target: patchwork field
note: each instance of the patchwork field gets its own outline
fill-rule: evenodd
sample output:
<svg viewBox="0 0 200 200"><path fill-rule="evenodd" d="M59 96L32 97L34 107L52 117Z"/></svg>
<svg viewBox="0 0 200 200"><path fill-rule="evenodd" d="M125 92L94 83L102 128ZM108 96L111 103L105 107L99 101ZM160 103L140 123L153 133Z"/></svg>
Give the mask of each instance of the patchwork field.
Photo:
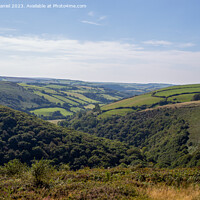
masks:
<svg viewBox="0 0 200 200"><path fill-rule="evenodd" d="M59 111L63 116L72 115L73 113L68 111L65 109L57 107L52 107L54 108L45 108L37 109L30 111L30 112L35 114L40 117L45 116L51 116L54 112Z"/></svg>
<svg viewBox="0 0 200 200"><path fill-rule="evenodd" d="M193 100L194 96L200 94L200 84L195 84L191 85L174 86L162 89L156 91L141 95L125 99L106 105L101 108L103 113L99 116L106 117L104 116L117 115L123 115L127 112L138 110L141 110L167 104L181 103L191 101Z"/></svg>
<svg viewBox="0 0 200 200"><path fill-rule="evenodd" d="M78 85L75 86L67 84L47 84L43 83L39 84L29 83L18 83L18 85L22 87L27 91L31 92L41 97L50 103L49 107L45 107L36 109L30 109L29 112L34 114L45 119L55 119L59 117L59 112L65 119L65 117L84 109L92 109L97 103L101 105L111 102L114 100L118 100L124 97L124 93L112 92L104 88L88 86Z"/></svg>
<svg viewBox="0 0 200 200"><path fill-rule="evenodd" d="M9 107L29 113L33 113L38 116L44 119L49 120L57 119L58 112L63 115L63 119L70 115L82 110L89 109L93 109L97 103L102 106L125 98L155 90L156 89L166 87L170 84L146 84L124 83L105 83L87 82L74 80L62 79L22 78L18 77L0 77L1 82L0 95L0 104L9 106ZM51 108L51 111L48 109ZM60 115L58 119L60 119Z"/></svg>

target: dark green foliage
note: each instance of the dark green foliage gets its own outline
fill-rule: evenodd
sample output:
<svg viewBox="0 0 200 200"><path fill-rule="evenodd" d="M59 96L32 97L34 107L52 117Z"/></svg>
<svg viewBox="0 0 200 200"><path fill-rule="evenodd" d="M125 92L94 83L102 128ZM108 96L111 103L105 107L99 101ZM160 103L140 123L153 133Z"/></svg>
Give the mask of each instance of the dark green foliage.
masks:
<svg viewBox="0 0 200 200"><path fill-rule="evenodd" d="M134 160L127 155L128 146L122 143L92 136L91 135L60 127L24 113L1 106L0 107L0 165L16 158L30 165L32 160L36 159L37 160L43 159L53 160L54 164L64 163L69 164L72 169L78 169L86 166L93 167L103 166L108 167L119 165L122 161L127 164L129 164ZM144 159L143 157L139 157L139 159Z"/></svg>
<svg viewBox="0 0 200 200"><path fill-rule="evenodd" d="M94 112L96 112L100 113L101 112L101 108L100 108L99 104L95 104L95 107L93 109Z"/></svg>
<svg viewBox="0 0 200 200"><path fill-rule="evenodd" d="M200 100L200 94L196 94L192 97L192 101L196 101Z"/></svg>
<svg viewBox="0 0 200 200"><path fill-rule="evenodd" d="M27 166L19 161L20 160L15 159L10 161L9 162L4 164L3 172L7 175L9 176L18 175L22 173L23 172L27 171Z"/></svg>
<svg viewBox="0 0 200 200"><path fill-rule="evenodd" d="M31 167L31 173L33 177L33 181L35 186L38 187L44 186L48 186L50 178L54 171L54 167L50 164L52 162L48 160L43 160L43 159L39 161L34 160L34 162Z"/></svg>
<svg viewBox="0 0 200 200"><path fill-rule="evenodd" d="M197 124L200 120L199 111L200 111L200 107L188 108L182 107L178 109L172 108L153 109L148 111L127 114L126 116L114 116L107 118L100 119L96 113L90 112L81 115L77 115L73 117L65 123L64 121L60 123L62 126L66 126L71 128L89 133L96 136L124 142L130 146L131 145L143 150L143 156L145 156L148 162L153 162L159 167L195 166L199 166L197 153L200 146L200 144L194 144L190 142L190 132L193 126L197 126ZM142 164L140 152L132 151L136 153L128 157L132 160L131 163L135 165L138 164ZM196 121L192 123L192 118L189 120L190 113L196 113ZM195 132L191 134L200 134ZM128 150L129 153L132 150Z"/></svg>

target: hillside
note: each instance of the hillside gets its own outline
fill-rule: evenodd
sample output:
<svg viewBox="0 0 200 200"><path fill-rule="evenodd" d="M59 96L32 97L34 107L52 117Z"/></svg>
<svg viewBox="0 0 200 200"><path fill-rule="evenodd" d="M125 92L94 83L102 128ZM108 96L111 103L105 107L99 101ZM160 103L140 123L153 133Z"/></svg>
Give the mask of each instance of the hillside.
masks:
<svg viewBox="0 0 200 200"><path fill-rule="evenodd" d="M200 100L200 97L197 95L200 95L200 84L195 84L193 85L189 85L173 86L162 89L157 90L149 93L125 99L106 105L101 108L103 113L100 117L105 117L118 114L119 115L124 115L129 112L135 112L137 111L164 105L169 104L173 104L177 103L188 102L194 100Z"/></svg>
<svg viewBox="0 0 200 200"><path fill-rule="evenodd" d="M193 101L160 106L140 108L137 111L128 113L123 116L118 115L106 117L101 117L102 110L97 106L92 110L88 112L79 112L74 116L60 124L69 128L60 127L19 111L14 110L0 105L0 198L7 199L67 199L122 199L161 200L172 199L176 200L199 199L200 194L199 189L200 141L200 107L199 94L196 90L192 95ZM165 169L167 168L177 168L175 169ZM153 94L158 95L158 92ZM78 132L83 131L88 133Z"/></svg>
<svg viewBox="0 0 200 200"><path fill-rule="evenodd" d="M125 83L105 82L89 82L76 80L64 79L43 78L37 78L17 77L12 77L0 76L0 80L2 81L6 81L18 83L33 84L48 84L63 85L80 86L93 87L98 88L102 88L113 91L117 92L121 92L125 97L129 97L135 95L137 95L152 91L158 89L167 87L171 86L171 84L157 83L149 83L145 84L135 83Z"/></svg>
<svg viewBox="0 0 200 200"><path fill-rule="evenodd" d="M109 83L102 83L88 82L64 79L33 78L11 77L0 77L1 90L0 91L0 104L5 105L18 110L22 110L35 115L43 119L50 120L59 119L63 119L80 111L80 110L91 109L95 108L95 104L104 105L125 98L132 96L132 95L145 93L156 89L165 87L170 85L168 84L155 84Z"/></svg>
<svg viewBox="0 0 200 200"><path fill-rule="evenodd" d="M51 103L47 100L44 98L25 89L19 85L15 83L12 82L0 81L0 101L1 105L4 105L12 108L15 109L23 111L27 111L29 109L33 109L41 106L44 107L49 106Z"/></svg>
<svg viewBox="0 0 200 200"><path fill-rule="evenodd" d="M129 150L129 146L119 142L95 137L90 135L65 128L59 127L55 125L36 118L22 112L13 110L4 106L0 106L0 165L16 158L28 164L30 164L33 159L40 159L42 158L52 160L55 164L68 163L72 169L77 169L85 166L94 167L102 166L106 167L110 167L118 165L121 163L132 164L136 159L143 163L144 158L138 149Z"/></svg>
<svg viewBox="0 0 200 200"><path fill-rule="evenodd" d="M42 118L49 119L56 119L63 118L69 115L72 115L77 112L81 110L90 109L94 108L94 105L97 104L103 105L116 100L123 98L125 94L115 91L111 91L113 90L98 87L79 85L73 86L75 85L56 83L58 84L48 83L28 83L30 84L22 83L17 83L21 86L26 89L26 90L42 97L48 101L53 105L49 107L41 107L37 109L28 110L31 112Z"/></svg>
<svg viewBox="0 0 200 200"><path fill-rule="evenodd" d="M86 132L99 137L103 137L124 142L129 145L140 148L145 156L148 162L153 162L156 166L163 167L172 167L183 166L185 167L200 166L200 131L200 101L195 101L191 102L181 103L167 105L135 112L131 112L123 116L116 115L104 118L100 117L102 113L94 112L80 113L67 121L60 122L61 125Z"/></svg>

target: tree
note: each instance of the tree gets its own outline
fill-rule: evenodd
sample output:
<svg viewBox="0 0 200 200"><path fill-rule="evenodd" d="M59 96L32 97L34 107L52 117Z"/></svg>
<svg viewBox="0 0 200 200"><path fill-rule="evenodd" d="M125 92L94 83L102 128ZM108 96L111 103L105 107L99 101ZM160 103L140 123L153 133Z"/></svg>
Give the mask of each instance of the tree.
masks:
<svg viewBox="0 0 200 200"><path fill-rule="evenodd" d="M95 107L93 109L94 112L99 112L100 113L101 112L101 108L100 108L99 104L95 104Z"/></svg>
<svg viewBox="0 0 200 200"><path fill-rule="evenodd" d="M200 100L200 92L199 94L195 94L192 98L192 101L196 101Z"/></svg>

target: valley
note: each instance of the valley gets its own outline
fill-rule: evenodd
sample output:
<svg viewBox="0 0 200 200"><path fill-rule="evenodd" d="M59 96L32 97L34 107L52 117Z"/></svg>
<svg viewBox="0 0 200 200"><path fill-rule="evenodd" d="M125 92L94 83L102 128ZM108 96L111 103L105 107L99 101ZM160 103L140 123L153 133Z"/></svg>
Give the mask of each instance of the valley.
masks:
<svg viewBox="0 0 200 200"><path fill-rule="evenodd" d="M15 109L31 113L43 119L48 120L64 119L64 118L82 110L89 109L93 109L97 103L101 106L105 105L114 101L129 97L133 95L145 93L145 92L164 87L170 84L147 84L105 83L85 82L81 81L62 79L23 78L18 77L0 77L0 104L8 106Z"/></svg>
<svg viewBox="0 0 200 200"><path fill-rule="evenodd" d="M116 91L109 88L77 83L72 84L49 82L42 80L30 83L30 79L21 81L17 78L9 82L5 80L0 82L0 133L0 196L4 199L10 198L17 199L100 199L119 199L164 200L172 198L176 200L183 199L199 199L199 192L200 140L200 97L200 84L190 85L174 86L147 91L143 90L143 94L127 97L131 94L121 90Z"/></svg>

